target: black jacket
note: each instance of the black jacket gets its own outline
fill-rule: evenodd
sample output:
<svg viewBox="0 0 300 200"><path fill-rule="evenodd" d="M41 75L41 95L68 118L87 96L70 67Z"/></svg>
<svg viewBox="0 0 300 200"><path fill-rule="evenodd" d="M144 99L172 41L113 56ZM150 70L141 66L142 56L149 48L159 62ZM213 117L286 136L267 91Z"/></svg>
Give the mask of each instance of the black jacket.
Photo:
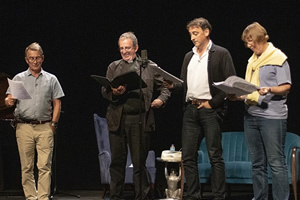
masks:
<svg viewBox="0 0 300 200"><path fill-rule="evenodd" d="M151 107L151 103L153 99L153 94L156 90L160 92L160 94L157 98L161 100L165 103L170 96L170 92L167 88L162 87L163 79L160 75L155 72L154 67L158 67L155 63L149 60L148 65L144 68L142 68L142 77L143 81L147 84L147 87L142 89L145 103L145 131L155 131L155 124L154 115L153 111ZM121 100L121 97L113 96L111 88L102 87L102 93L103 97L110 101L110 103L108 107L106 116L108 125L109 131L117 131L119 127L123 111L123 102ZM121 59L113 62L108 66L106 77L110 80L114 79L117 76L123 73L129 69L123 69L125 60ZM135 59L134 63L136 66L136 73L140 74L139 66L139 62Z"/></svg>
<svg viewBox="0 0 300 200"><path fill-rule="evenodd" d="M224 107L224 101L226 94L212 85L214 81L217 82L224 81L228 77L236 74L233 62L230 54L228 50L218 45L212 44L212 45L209 51L208 64L208 79L209 83L210 91L212 98L209 102L210 106L218 112L222 111ZM182 66L180 78L185 82L183 83L175 84L174 90L183 90L184 103L187 91L187 69L190 61L194 53L191 51L185 55L184 60Z"/></svg>

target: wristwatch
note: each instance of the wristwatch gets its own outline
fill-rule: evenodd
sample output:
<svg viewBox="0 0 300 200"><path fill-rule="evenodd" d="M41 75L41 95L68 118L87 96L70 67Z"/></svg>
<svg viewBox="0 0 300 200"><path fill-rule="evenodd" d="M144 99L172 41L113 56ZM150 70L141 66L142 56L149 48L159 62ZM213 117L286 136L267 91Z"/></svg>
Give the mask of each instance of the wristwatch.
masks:
<svg viewBox="0 0 300 200"><path fill-rule="evenodd" d="M56 128L57 128L58 124L58 122L51 121L50 124L52 126Z"/></svg>

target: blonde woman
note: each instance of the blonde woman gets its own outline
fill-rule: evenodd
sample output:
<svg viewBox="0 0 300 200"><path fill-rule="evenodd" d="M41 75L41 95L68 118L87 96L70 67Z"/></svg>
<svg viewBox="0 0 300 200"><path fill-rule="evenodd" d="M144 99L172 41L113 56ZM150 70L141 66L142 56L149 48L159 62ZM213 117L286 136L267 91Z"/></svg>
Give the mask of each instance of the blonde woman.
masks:
<svg viewBox="0 0 300 200"><path fill-rule="evenodd" d="M289 66L286 55L268 41L269 37L265 28L258 23L254 22L245 28L242 34L242 39L245 43L246 47L252 50L253 54L248 61L245 79L261 88L260 90L246 96L236 97L231 96L230 100L241 100L245 101L246 113L244 117L244 129L252 163L252 171L253 187L255 200L268 200L268 175L267 167L269 164L272 175L272 192L274 200L288 200L289 196L288 170L285 161L284 149L287 126L288 109L286 104L287 96L291 87L291 78Z"/></svg>

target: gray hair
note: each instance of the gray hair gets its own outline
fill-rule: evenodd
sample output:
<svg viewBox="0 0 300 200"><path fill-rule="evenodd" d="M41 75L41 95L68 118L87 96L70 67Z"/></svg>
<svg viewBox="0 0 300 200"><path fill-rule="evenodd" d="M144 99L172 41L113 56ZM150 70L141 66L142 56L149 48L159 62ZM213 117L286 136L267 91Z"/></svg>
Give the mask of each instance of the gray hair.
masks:
<svg viewBox="0 0 300 200"><path fill-rule="evenodd" d="M40 55L44 55L42 48L39 44L40 43L34 42L30 44L30 45L26 47L25 52L25 58L27 55L28 50L38 51L42 54Z"/></svg>
<svg viewBox="0 0 300 200"><path fill-rule="evenodd" d="M131 39L133 43L134 48L135 47L138 45L138 41L137 38L133 32L126 32L124 33L119 37L119 41L125 39Z"/></svg>

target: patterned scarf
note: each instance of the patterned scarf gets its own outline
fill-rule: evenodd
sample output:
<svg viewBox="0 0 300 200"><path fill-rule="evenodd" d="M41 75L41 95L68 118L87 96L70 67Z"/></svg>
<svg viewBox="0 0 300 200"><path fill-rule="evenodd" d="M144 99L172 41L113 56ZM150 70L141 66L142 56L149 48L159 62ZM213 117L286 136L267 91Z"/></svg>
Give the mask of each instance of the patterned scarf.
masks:
<svg viewBox="0 0 300 200"><path fill-rule="evenodd" d="M287 56L277 48L273 46L273 44L269 42L267 48L258 58L256 54L253 54L248 61L248 64L246 72L245 80L257 86L260 86L259 79L259 71L260 67L267 65L275 65L280 66L284 63L287 58ZM252 93L248 95L247 94L247 99L246 103L249 105L257 105L257 104L259 97L259 93L256 91Z"/></svg>

